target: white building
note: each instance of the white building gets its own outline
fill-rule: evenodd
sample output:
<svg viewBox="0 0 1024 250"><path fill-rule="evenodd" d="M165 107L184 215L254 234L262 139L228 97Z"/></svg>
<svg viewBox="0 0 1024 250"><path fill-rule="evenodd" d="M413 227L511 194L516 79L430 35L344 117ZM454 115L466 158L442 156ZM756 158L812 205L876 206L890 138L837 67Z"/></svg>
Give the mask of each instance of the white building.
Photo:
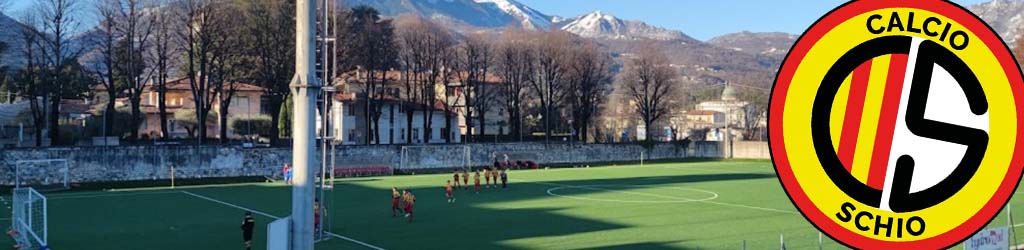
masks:
<svg viewBox="0 0 1024 250"><path fill-rule="evenodd" d="M726 85L722 93L720 100L714 101L708 101L702 102L696 105L696 110L703 110L721 112L724 116L725 122L734 127L744 127L745 125L747 109L749 107L748 102L736 100L736 91L730 85ZM720 127L726 125L715 122L717 123L713 126Z"/></svg>
<svg viewBox="0 0 1024 250"><path fill-rule="evenodd" d="M355 94L347 93L339 93L333 97L331 126L334 134L334 140L344 145L366 144L368 137L371 144L413 144L436 143L461 143L460 124L464 124L460 115L453 113L447 116L441 103L429 107L396 100L384 100L381 104L381 114L378 127L379 141L376 140L378 136L367 134L365 102L358 99ZM408 114L404 111L408 107L417 107L413 113L411 127L408 121ZM431 124L429 138L424 122L429 115ZM446 127L446 121L450 118L451 127Z"/></svg>

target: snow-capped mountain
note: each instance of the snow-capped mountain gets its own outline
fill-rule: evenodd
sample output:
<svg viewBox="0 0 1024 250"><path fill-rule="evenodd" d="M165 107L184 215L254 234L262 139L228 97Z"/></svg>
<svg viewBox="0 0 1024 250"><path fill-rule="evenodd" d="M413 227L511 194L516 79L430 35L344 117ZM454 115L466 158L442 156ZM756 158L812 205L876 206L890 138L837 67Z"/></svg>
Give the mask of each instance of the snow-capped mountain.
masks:
<svg viewBox="0 0 1024 250"><path fill-rule="evenodd" d="M742 32L727 34L710 39L707 43L724 48L756 54L769 55L778 55L785 56L797 39L797 35L780 32L756 32L742 31Z"/></svg>
<svg viewBox="0 0 1024 250"><path fill-rule="evenodd" d="M983 19L1000 35L1002 39L1008 43L1012 43L1020 34L1022 28L1024 28L1024 1L1016 0L994 0L990 2L972 5L967 7L969 10Z"/></svg>
<svg viewBox="0 0 1024 250"><path fill-rule="evenodd" d="M693 40L693 39L679 31L667 29L650 25L640 21L623 20L601 11L596 11L591 13L565 20L561 23L561 29L580 36L590 38L625 40L649 39L662 40Z"/></svg>
<svg viewBox="0 0 1024 250"><path fill-rule="evenodd" d="M476 3L501 11L511 16L520 22L521 26L528 29L545 30L550 28L555 18L549 16L521 3L511 0L475 0Z"/></svg>
<svg viewBox="0 0 1024 250"><path fill-rule="evenodd" d="M393 17L403 14L417 14L428 18L437 19L478 27L487 28L497 28L521 22L518 19L500 9L486 6L478 3L473 0L339 0L342 4L348 7L353 7L363 5L375 8L383 15Z"/></svg>

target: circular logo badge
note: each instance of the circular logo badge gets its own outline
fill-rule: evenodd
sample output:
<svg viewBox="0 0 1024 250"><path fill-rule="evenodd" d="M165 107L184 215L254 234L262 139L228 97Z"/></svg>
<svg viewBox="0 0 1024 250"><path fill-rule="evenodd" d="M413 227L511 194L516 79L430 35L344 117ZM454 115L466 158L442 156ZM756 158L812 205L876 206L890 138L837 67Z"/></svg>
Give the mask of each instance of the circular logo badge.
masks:
<svg viewBox="0 0 1024 250"><path fill-rule="evenodd" d="M903 1L863 0L848 3L834 10L816 22L796 43L780 69L772 92L769 114L770 148L780 182L795 205L808 220L826 234L851 247L865 249L936 249L949 247L967 238L988 223L1006 203L1020 180L1024 160L1018 150L1024 148L1024 89L1021 72L1006 45L984 22L961 7L947 1L935 0Z"/></svg>

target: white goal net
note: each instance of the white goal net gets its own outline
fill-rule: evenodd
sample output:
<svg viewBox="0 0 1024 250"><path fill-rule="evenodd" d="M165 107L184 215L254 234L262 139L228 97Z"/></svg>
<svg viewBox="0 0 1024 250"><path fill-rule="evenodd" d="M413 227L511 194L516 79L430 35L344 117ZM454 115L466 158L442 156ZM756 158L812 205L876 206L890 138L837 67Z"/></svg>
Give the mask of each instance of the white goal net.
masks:
<svg viewBox="0 0 1024 250"><path fill-rule="evenodd" d="M403 146L401 149L401 161L399 170L431 169L434 168L469 168L471 163L471 152L469 146L459 145L434 145L430 146Z"/></svg>
<svg viewBox="0 0 1024 250"><path fill-rule="evenodd" d="M22 160L16 161L15 172L15 187L34 187L41 190L64 189L70 188L69 177L69 163L67 159L42 159L38 160Z"/></svg>
<svg viewBox="0 0 1024 250"><path fill-rule="evenodd" d="M48 249L47 207L47 198L38 192L33 188L15 188L12 197L12 230L11 235L15 240L21 249Z"/></svg>

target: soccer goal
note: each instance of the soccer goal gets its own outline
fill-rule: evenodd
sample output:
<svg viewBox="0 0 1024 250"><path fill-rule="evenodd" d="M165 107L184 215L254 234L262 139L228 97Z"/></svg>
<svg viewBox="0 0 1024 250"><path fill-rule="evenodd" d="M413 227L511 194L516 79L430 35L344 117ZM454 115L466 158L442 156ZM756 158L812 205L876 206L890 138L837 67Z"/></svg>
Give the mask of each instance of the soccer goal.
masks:
<svg viewBox="0 0 1024 250"><path fill-rule="evenodd" d="M21 187L25 186L34 187L40 190L70 189L69 176L69 161L66 159L40 159L38 160L17 160L15 166L15 187Z"/></svg>
<svg viewBox="0 0 1024 250"><path fill-rule="evenodd" d="M429 146L403 146L401 149L401 160L399 170L406 170L438 168L463 168L468 169L471 165L471 151L469 146L461 145L431 145Z"/></svg>
<svg viewBox="0 0 1024 250"><path fill-rule="evenodd" d="M13 237L21 249L48 249L47 206L47 198L38 192L33 188L14 188L12 198L12 231L8 233Z"/></svg>

